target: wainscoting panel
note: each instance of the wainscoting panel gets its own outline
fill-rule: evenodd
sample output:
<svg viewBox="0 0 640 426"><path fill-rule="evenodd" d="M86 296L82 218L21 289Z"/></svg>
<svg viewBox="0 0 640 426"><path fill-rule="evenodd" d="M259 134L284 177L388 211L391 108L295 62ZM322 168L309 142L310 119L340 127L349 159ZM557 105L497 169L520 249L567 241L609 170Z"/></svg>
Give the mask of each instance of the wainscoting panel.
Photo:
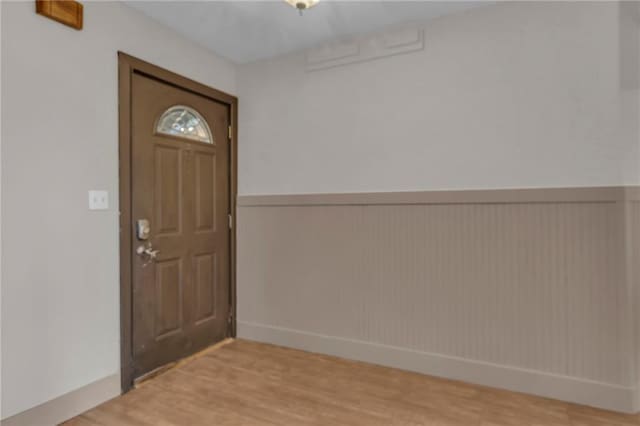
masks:
<svg viewBox="0 0 640 426"><path fill-rule="evenodd" d="M495 191L487 192L487 203L476 192L467 204L454 196L421 194L415 203L388 204L389 194L382 194L376 204L374 195L357 195L351 205L341 196L339 204L331 204L331 197L324 195L324 202L313 201L313 195L292 196L288 205L277 195L270 206L267 197L239 197L238 219L238 312L240 334L245 330L258 339L260 327L364 343L527 372L615 390L616 395L624 394L624 403L603 402L609 397L592 395L577 401L625 411L632 411L632 391L637 385L635 361L637 327L632 327L634 290L628 272L628 204L610 196L625 192L613 189L569 196L567 201L557 201L557 191L548 200L533 191L531 201L521 193L500 200ZM460 378L452 371L428 369L424 372ZM515 389L543 393L541 389ZM469 196L469 190L456 196Z"/></svg>
<svg viewBox="0 0 640 426"><path fill-rule="evenodd" d="M628 282L629 290L633 296L630 300L633 304L632 308L633 312L632 319L631 331L635 336L635 347L631 349L636 361L635 366L636 393L635 398L635 411L640 413L640 202L637 197L631 197L628 203L627 226L628 263L627 261L629 278Z"/></svg>

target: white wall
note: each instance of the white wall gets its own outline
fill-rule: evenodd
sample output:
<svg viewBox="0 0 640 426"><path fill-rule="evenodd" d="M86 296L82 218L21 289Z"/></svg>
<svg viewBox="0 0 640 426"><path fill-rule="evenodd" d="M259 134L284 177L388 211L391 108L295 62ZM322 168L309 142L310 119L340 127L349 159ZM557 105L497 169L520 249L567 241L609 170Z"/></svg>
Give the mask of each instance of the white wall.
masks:
<svg viewBox="0 0 640 426"><path fill-rule="evenodd" d="M639 254L623 244L638 240L638 206L623 215L617 203L560 203L552 205L480 206L490 212L505 209L505 213L476 213L466 206L442 213L439 206L301 206L293 204L263 207L247 205L239 209L239 335L375 362L619 410L632 411L634 392L640 398L640 303L638 281L627 281ZM425 42L424 51L305 73L305 52L237 67L240 100L239 194L333 193L459 189L640 185L638 5L613 2L506 2L423 23ZM453 274L470 274L467 278L447 280L439 275L452 253L437 245L452 244L460 230L460 238L478 238L478 244L465 240L455 246L472 254L452 266ZM486 248L498 240L502 246L512 237L524 251L549 244L538 252L550 261L539 263L528 255L509 261L508 254ZM457 344L464 348L480 335L480 346L492 340L483 334L488 330L498 333L489 350L500 352L504 358L481 355L476 349L451 350ZM494 255L496 276L509 277L501 288L497 277L488 279L484 288L477 278L490 270ZM490 371L493 367L526 371L529 377ZM472 372L456 362L486 363ZM454 294L470 297L468 310L456 300ZM444 322L420 316L437 315L442 307ZM464 221L484 219L489 223L465 226ZM520 239L517 234L530 225L534 231ZM294 306L281 295L299 295ZM507 320L499 312L505 308L515 316ZM618 240L620 229L634 237ZM476 290L493 298L468 296ZM423 224L442 217L433 229ZM557 314L542 314L552 306L558 307ZM473 270L473 256L479 256L478 269ZM470 314L469 327L458 326ZM437 232L453 230L438 240ZM564 208L568 217L556 222ZM510 292L520 295L505 303ZM448 258L428 266L441 255ZM524 346L516 340L528 335ZM441 362L452 355L455 363ZM560 230L565 223L573 232ZM531 322L522 322L530 311ZM555 250L565 244L564 254Z"/></svg>
<svg viewBox="0 0 640 426"><path fill-rule="evenodd" d="M634 2L622 2L619 7L619 53L621 110L620 108L622 137L630 148L626 162L626 167L630 172L628 176L628 181L634 183L640 182L640 134L640 3Z"/></svg>
<svg viewBox="0 0 640 426"><path fill-rule="evenodd" d="M116 2L84 2L84 29L78 32L35 14L33 1L17 3L2 2L2 222L2 392L3 417L7 417L105 377L119 372L118 186L117 51L121 50L206 84L231 93L235 92L235 71L232 65L183 39L135 11ZM109 189L111 206L110 211L90 212L87 208L88 189Z"/></svg>
<svg viewBox="0 0 640 426"><path fill-rule="evenodd" d="M2 241L2 165L2 147L2 112L1 101L0 104L0 241ZM2 307L2 248L0 243L0 383L2 383L2 341L1 337L2 333L1 329ZM0 100L2 97L2 56L0 53ZM1 44L2 22L2 6L0 3L0 42ZM2 386L0 385L0 420L2 418Z"/></svg>
<svg viewBox="0 0 640 426"><path fill-rule="evenodd" d="M638 145L620 135L620 64L618 3L606 2L513 2L480 8L425 23L424 51L308 73L304 72L304 53L239 67L238 86L241 101L239 194L303 193L528 187L595 186L640 182L637 176Z"/></svg>

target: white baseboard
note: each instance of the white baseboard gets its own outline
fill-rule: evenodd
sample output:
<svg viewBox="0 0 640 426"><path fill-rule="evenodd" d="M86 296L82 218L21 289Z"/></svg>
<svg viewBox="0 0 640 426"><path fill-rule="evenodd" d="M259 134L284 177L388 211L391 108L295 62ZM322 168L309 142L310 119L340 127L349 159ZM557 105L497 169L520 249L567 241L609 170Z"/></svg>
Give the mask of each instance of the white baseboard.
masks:
<svg viewBox="0 0 640 426"><path fill-rule="evenodd" d="M637 394L636 389L577 378L471 360L367 342L322 335L296 330L239 321L237 333L240 338L274 344L407 370L435 376L540 396L619 412L630 413L636 412Z"/></svg>
<svg viewBox="0 0 640 426"><path fill-rule="evenodd" d="M108 400L120 395L121 391L120 374L115 374L89 384L81 388L68 393L42 404L0 421L1 426L53 426L70 419Z"/></svg>

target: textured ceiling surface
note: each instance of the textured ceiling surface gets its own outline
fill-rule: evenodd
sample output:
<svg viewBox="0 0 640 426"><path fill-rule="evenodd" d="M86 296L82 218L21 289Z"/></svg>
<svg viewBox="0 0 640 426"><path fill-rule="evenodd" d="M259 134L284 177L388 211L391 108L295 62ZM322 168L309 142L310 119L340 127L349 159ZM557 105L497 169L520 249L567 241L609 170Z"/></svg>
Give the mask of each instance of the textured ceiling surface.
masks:
<svg viewBox="0 0 640 426"><path fill-rule="evenodd" d="M282 0L267 1L135 1L127 0L126 4L173 29L187 38L236 63L245 63L276 56L360 34L370 33L385 28L417 21L422 21L457 12L487 3L477 1L473 2L461 1L333 1L323 0L317 5L300 16L296 10Z"/></svg>

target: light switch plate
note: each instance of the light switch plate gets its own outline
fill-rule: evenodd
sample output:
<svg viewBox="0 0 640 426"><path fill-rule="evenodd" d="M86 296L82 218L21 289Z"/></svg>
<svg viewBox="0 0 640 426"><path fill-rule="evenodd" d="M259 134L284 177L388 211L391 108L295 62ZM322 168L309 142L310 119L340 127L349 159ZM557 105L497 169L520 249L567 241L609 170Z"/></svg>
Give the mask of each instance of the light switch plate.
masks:
<svg viewBox="0 0 640 426"><path fill-rule="evenodd" d="M89 190L89 210L107 210L109 207L109 200L108 191L100 190Z"/></svg>

